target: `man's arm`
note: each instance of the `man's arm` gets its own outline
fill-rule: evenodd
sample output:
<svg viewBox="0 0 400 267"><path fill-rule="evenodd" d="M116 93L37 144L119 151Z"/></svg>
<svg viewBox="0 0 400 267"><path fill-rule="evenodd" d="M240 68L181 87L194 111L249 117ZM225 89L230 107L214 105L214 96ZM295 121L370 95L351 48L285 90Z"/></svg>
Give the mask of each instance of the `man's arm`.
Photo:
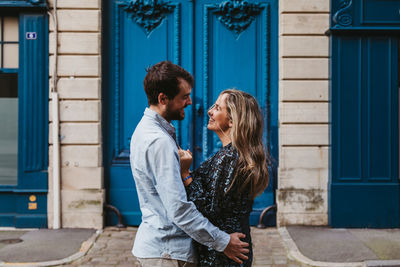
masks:
<svg viewBox="0 0 400 267"><path fill-rule="evenodd" d="M187 201L186 192L180 177L180 169L179 158L177 150L172 142L166 138L164 139L160 138L150 146L146 156L153 172L154 181L156 189L167 212L168 217L180 228L196 241L202 244L221 252L226 250L230 258L234 259L234 257L246 259L245 254L249 251L245 247L247 243L243 242L234 234L230 235L220 230L209 222L196 208L193 202Z"/></svg>

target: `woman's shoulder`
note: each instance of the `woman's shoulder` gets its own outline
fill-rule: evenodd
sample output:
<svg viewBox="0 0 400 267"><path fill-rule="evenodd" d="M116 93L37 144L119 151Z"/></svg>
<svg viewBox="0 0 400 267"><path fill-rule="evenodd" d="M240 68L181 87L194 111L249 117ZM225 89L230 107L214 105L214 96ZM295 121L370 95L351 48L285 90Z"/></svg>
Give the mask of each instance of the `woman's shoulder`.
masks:
<svg viewBox="0 0 400 267"><path fill-rule="evenodd" d="M230 142L229 144L221 148L217 153L222 158L230 160L236 160L239 156L238 152Z"/></svg>
<svg viewBox="0 0 400 267"><path fill-rule="evenodd" d="M197 170L200 170L205 168L208 169L213 166L217 166L226 163L236 163L236 162L239 157L239 155L237 151L233 146L231 143L221 148L215 153L215 154L211 156L203 162L202 162Z"/></svg>
<svg viewBox="0 0 400 267"><path fill-rule="evenodd" d="M236 149L233 147L232 143L230 143L220 148L219 149L212 157L211 155L211 158L217 156L222 156L220 155L224 156L227 155L227 156L232 155L235 151L236 153Z"/></svg>

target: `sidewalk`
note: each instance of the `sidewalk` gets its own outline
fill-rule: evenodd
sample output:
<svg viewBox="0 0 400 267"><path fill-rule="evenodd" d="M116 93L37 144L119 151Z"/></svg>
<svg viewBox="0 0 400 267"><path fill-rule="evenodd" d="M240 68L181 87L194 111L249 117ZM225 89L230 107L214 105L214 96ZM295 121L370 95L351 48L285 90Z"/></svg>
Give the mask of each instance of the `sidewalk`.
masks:
<svg viewBox="0 0 400 267"><path fill-rule="evenodd" d="M326 227L288 227L278 229L274 228L260 229L252 228L254 255L253 267L270 266L282 267L319 266L354 267L369 266L400 266L400 229L388 230L364 229L333 229ZM131 227L120 229L112 227L108 227L101 231L97 231L84 229L40 230L27 231L27 230L0 231L0 266L81 266L85 267L94 266L100 267L111 266L123 267L128 266L138 266L138 262L131 253L131 249L137 228ZM7 240L11 241L21 239L21 243L5 244L1 240Z"/></svg>
<svg viewBox="0 0 400 267"><path fill-rule="evenodd" d="M117 267L138 266L138 263L135 258L131 253L132 246L137 228L131 227L120 229L112 227L107 227L99 234L94 233L83 245L67 241L73 236L80 235L83 237L83 233L78 229L66 229L70 232L62 238L53 238L60 234L57 233L66 230L36 230L28 232L32 235L37 235L37 243L29 245L34 251L25 250L13 244L0 246L0 266L57 266L108 267L113 266ZM252 228L253 245L254 253L254 262L253 267L270 266L286 266L297 267L301 264L295 264L287 265L291 262L286 258L286 251L284 245L276 228L262 229ZM20 238L25 240L19 244L26 242L24 236L15 232L25 232L17 230L15 231L0 231L0 241L7 233L9 238ZM65 249L68 242L70 254L64 257L55 257L59 251ZM13 260L6 263L1 263L10 251L13 251ZM33 259L29 260L29 255L41 255L41 262L33 263ZM40 245L45 239L54 245L41 249ZM54 232L53 234L49 235L50 232ZM82 238L82 242L86 239Z"/></svg>
<svg viewBox="0 0 400 267"><path fill-rule="evenodd" d="M289 258L303 264L303 266L347 266L351 267L372 266L400 266L400 229L334 229L327 227L313 227L291 226L286 228L280 228L279 232L287 249Z"/></svg>
<svg viewBox="0 0 400 267"><path fill-rule="evenodd" d="M58 230L42 229L12 229L2 228L0 231L0 266L12 266L16 265L33 266L54 266L58 264L68 263L85 255L95 241L99 233L91 229L62 229Z"/></svg>

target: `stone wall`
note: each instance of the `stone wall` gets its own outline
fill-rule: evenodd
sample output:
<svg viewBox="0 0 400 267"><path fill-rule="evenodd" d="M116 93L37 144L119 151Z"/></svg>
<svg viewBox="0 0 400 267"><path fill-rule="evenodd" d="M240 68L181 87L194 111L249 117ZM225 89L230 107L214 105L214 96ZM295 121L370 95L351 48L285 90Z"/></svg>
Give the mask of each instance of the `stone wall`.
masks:
<svg viewBox="0 0 400 267"><path fill-rule="evenodd" d="M59 79L57 84L60 101L59 107L60 111L61 159L61 182L62 228L76 227L85 228L95 228L99 229L103 227L103 206L105 195L103 185L102 150L101 121L101 9L101 0L57 0L58 13L58 75ZM51 229L53 224L52 195L52 166L51 99L50 101L49 167L48 223ZM50 34L49 38L50 62L50 77L53 73L54 47L54 25L50 18ZM49 5L53 8L53 0Z"/></svg>
<svg viewBox="0 0 400 267"><path fill-rule="evenodd" d="M279 146L278 190L277 194L278 214L277 219L280 226L297 224L312 225L328 225L328 164L329 142L329 90L328 86L329 72L329 39L324 33L329 27L329 0L280 0L279 6Z"/></svg>

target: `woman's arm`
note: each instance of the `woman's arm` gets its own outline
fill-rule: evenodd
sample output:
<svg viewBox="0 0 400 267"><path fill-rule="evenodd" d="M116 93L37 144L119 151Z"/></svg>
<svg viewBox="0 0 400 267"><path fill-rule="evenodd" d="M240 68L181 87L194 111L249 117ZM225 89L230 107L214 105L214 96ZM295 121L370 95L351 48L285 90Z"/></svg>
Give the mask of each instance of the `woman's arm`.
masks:
<svg viewBox="0 0 400 267"><path fill-rule="evenodd" d="M186 151L181 149L177 152L179 153L181 169L181 177L183 182L185 186L188 186L192 181L193 180L190 172L190 167L192 163L193 157L192 159L192 154L189 149Z"/></svg>

